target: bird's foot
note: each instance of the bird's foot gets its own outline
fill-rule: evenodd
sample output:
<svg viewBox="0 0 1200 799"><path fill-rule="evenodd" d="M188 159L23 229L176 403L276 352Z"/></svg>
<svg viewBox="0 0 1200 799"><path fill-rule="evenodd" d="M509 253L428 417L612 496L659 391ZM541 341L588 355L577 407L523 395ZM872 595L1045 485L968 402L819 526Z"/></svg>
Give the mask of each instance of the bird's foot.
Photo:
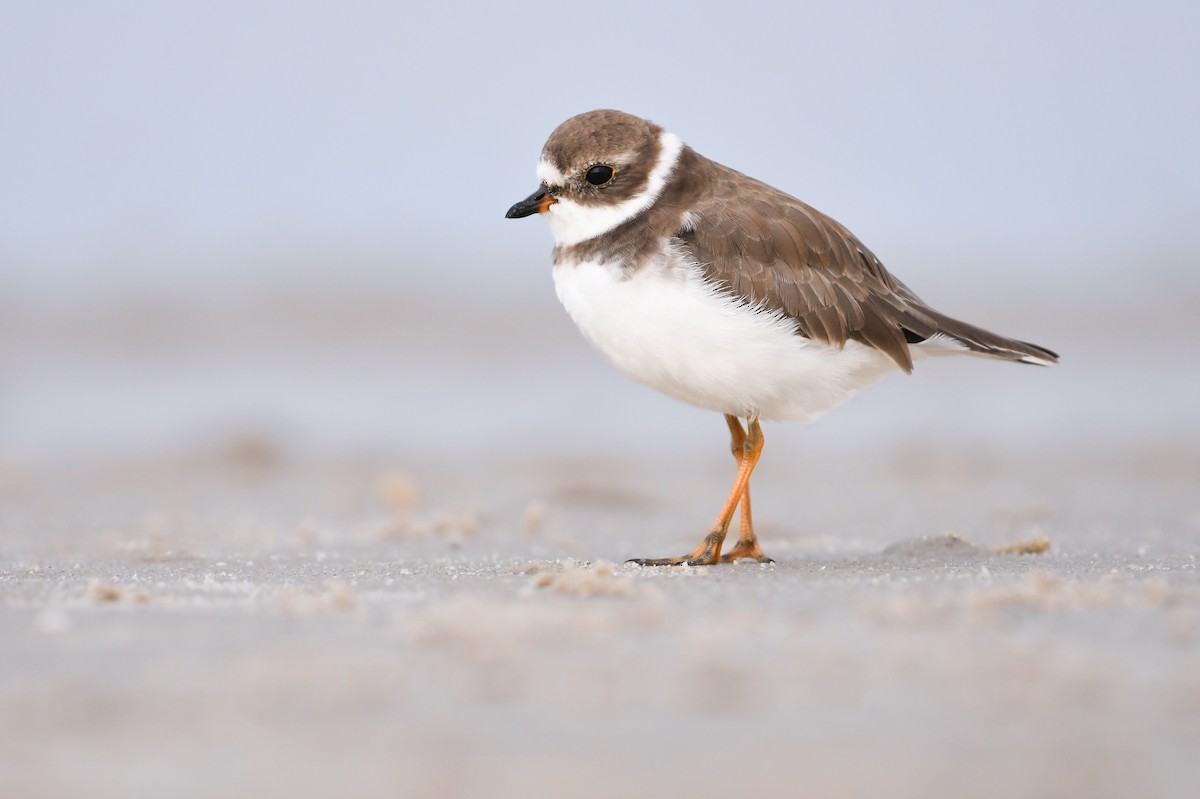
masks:
<svg viewBox="0 0 1200 799"><path fill-rule="evenodd" d="M643 566L676 566L680 565L699 566L715 565L722 561L720 550L725 533L724 529L717 529L710 532L699 546L686 555L672 558L636 558L626 561Z"/></svg>
<svg viewBox="0 0 1200 799"><path fill-rule="evenodd" d="M672 558L637 558L627 561L643 566L676 566L681 565L698 566L715 565L719 563L735 563L745 558L762 563L775 563L773 559L766 556L757 541L750 543L740 541L728 553L720 554L718 549L710 544L711 536L702 545L686 555Z"/></svg>
<svg viewBox="0 0 1200 799"><path fill-rule="evenodd" d="M744 559L750 559L762 563L774 563L775 561L771 558L766 556L763 552L760 545L756 542L751 545L746 545L741 541L728 552L721 555L720 562L725 563L735 563Z"/></svg>
<svg viewBox="0 0 1200 799"><path fill-rule="evenodd" d="M670 558L633 558L626 562L644 566L676 566L681 565L700 566L714 565L722 561L716 557L704 557L696 558L690 554L685 556Z"/></svg>

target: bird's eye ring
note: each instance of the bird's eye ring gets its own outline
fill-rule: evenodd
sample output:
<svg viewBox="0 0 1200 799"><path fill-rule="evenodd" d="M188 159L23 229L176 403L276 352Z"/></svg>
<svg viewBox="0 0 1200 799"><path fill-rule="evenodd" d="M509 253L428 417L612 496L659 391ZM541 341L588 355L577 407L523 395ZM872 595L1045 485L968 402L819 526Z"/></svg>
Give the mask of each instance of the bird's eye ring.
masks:
<svg viewBox="0 0 1200 799"><path fill-rule="evenodd" d="M585 180L593 186L600 187L606 185L612 181L615 176L615 170L612 166L605 164L599 164L591 166L587 169L584 175Z"/></svg>

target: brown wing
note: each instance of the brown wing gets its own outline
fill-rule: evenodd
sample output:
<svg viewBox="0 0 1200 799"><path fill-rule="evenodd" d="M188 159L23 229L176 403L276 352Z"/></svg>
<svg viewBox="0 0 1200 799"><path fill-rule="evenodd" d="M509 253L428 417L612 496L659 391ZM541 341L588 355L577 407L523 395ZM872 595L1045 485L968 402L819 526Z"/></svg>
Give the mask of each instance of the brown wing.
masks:
<svg viewBox="0 0 1200 799"><path fill-rule="evenodd" d="M886 270L878 258L841 224L779 190L714 164L718 168L704 200L693 209L693 223L676 234L709 278L749 304L783 313L796 321L800 335L838 347L852 339L886 353L906 372L913 370L909 344L941 332L984 354L1013 359L1053 360L1056 356L1046 349L997 336L935 312Z"/></svg>

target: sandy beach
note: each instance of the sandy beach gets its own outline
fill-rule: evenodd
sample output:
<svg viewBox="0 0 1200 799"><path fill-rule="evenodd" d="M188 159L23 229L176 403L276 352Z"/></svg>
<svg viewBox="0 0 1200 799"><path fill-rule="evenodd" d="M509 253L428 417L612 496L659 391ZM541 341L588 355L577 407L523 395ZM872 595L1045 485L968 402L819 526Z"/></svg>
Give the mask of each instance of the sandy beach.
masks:
<svg viewBox="0 0 1200 799"><path fill-rule="evenodd" d="M1156 361L1140 367L1164 388L1149 405L1102 427L1096 420L1134 407L1142 389L1121 386L1077 408L1114 353L1088 350L1084 323L1048 330L1065 363L1049 371L982 362L936 364L911 379L896 377L810 428L769 425L767 451L754 483L759 532L775 564L641 569L624 559L682 553L700 538L733 476L721 420L625 383L582 344L555 310L504 321L482 351L403 308L319 301L180 313L6 316L10 449L0 471L0 796L723 796L1190 796L1200 736L1200 462L1185 405ZM37 358L12 342L38 340ZM239 387L222 396L220 376Z"/></svg>

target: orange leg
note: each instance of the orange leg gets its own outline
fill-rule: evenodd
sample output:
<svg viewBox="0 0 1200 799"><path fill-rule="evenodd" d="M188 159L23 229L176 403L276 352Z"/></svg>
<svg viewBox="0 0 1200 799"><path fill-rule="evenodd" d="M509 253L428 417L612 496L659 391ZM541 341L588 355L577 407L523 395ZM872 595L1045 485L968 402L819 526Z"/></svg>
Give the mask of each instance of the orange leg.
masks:
<svg viewBox="0 0 1200 799"><path fill-rule="evenodd" d="M757 419L751 418L741 443L738 472L732 489L711 530L702 542L689 554L675 558L637 559L630 561L643 565L713 565L722 561L721 548L734 514L747 492L750 477L760 457L764 442L761 428ZM740 433L741 425L735 417L730 426L732 431L735 423ZM746 520L749 516L743 515L744 529L749 529ZM745 507L748 512L748 498ZM736 546L732 552L739 551ZM738 436L734 433L735 443Z"/></svg>
<svg viewBox="0 0 1200 799"><path fill-rule="evenodd" d="M764 555L753 528L751 506L750 486L748 480L742 497L739 511L740 521L738 542L731 550L721 555L721 562L734 562L746 558L769 563L774 561ZM731 434L731 452L740 465L743 456L746 434L738 417L726 414L725 418Z"/></svg>

